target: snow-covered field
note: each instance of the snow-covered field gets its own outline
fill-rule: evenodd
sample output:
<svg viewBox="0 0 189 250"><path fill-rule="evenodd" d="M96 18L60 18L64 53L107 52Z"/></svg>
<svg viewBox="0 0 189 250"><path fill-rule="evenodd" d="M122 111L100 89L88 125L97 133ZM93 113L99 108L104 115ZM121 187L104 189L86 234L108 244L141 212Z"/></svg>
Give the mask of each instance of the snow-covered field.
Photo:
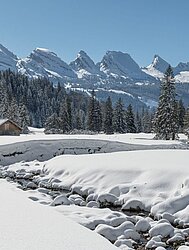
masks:
<svg viewBox="0 0 189 250"><path fill-rule="evenodd" d="M83 139L87 145L92 139L128 143L134 145L153 146L158 145L159 149L151 150L141 150L94 154L70 155L60 155L46 161L26 161L18 162L8 166L2 166L0 170L0 176L10 182L0 181L0 196L3 205L0 209L2 217L1 232L4 231L1 249L72 249L76 250L95 249L101 250L106 249L132 249L155 248L159 246L158 250L166 248L173 249L189 249L189 150L173 149L160 149L161 145L177 145L184 146L186 138L182 135L180 140L176 142L166 141L155 141L152 134L147 134L102 135L57 135L47 136L41 131L34 131L33 135L14 137L0 137L1 145L19 142L36 140ZM36 239L41 238L40 243L36 240L31 248L31 232L35 229ZM92 230L92 232L74 223L76 222ZM13 240L9 242L9 235L14 235ZM16 227L19 233L15 234L10 230L16 230ZM18 248L10 248L17 243ZM103 235L106 239L101 238L98 234Z"/></svg>
<svg viewBox="0 0 189 250"><path fill-rule="evenodd" d="M58 250L90 250L88 249L96 250L98 249L111 250L117 249L103 238L96 234L93 234L88 230L55 211L51 207L40 206L26 199L23 192L12 185L3 180L0 180L0 197L1 201L0 210L0 249L3 250Z"/></svg>
<svg viewBox="0 0 189 250"><path fill-rule="evenodd" d="M30 127L31 134L18 136L1 136L0 139L0 145L5 145L20 142L32 141L37 140L52 140L73 139L82 139L105 140L121 142L134 144L147 145L163 145L178 144L180 143L179 139L178 141L171 141L157 140L153 140L154 134L143 134L145 133L133 134L129 133L125 134L121 134L105 135L105 134L87 135L83 134L79 135L78 134L68 135L65 134L61 135L57 134L53 135L45 135L43 131L45 130L41 129L38 129ZM186 136L182 134L179 135L181 140L186 140Z"/></svg>

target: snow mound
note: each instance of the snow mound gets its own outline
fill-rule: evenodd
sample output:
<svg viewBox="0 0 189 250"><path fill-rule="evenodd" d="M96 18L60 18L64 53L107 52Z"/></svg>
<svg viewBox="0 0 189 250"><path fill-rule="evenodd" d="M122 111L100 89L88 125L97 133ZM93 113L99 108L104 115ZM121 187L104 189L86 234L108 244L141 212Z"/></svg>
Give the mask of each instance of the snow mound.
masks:
<svg viewBox="0 0 189 250"><path fill-rule="evenodd" d="M147 232L150 228L151 227L149 222L145 219L140 219L136 224L135 226L136 230L136 231L141 232Z"/></svg>
<svg viewBox="0 0 189 250"><path fill-rule="evenodd" d="M135 211L145 210L145 205L139 200L131 199L133 200L127 200L125 204L122 206L122 210L137 210Z"/></svg>
<svg viewBox="0 0 189 250"><path fill-rule="evenodd" d="M151 237L162 235L160 236L164 237L171 236L171 238L174 234L174 229L172 225L168 223L164 222L165 223L157 223L157 225L150 229L149 233Z"/></svg>
<svg viewBox="0 0 189 250"><path fill-rule="evenodd" d="M61 195L57 196L51 204L51 206L64 205L69 205L74 203L70 201L72 200L70 200L64 195Z"/></svg>

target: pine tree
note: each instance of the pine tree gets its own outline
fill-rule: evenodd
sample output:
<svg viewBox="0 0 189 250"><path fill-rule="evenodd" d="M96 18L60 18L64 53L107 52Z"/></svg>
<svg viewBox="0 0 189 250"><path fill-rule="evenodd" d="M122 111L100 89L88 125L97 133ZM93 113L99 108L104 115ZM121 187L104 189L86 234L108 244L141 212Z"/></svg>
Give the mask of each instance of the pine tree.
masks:
<svg viewBox="0 0 189 250"><path fill-rule="evenodd" d="M109 96L106 101L105 105L104 116L105 116L104 119L104 133L109 134L113 134L114 129L113 126L113 113L112 102L110 96Z"/></svg>
<svg viewBox="0 0 189 250"><path fill-rule="evenodd" d="M136 123L136 131L137 133L141 133L142 131L142 125L141 116L140 116L138 111L137 111L135 119Z"/></svg>
<svg viewBox="0 0 189 250"><path fill-rule="evenodd" d="M88 123L88 128L90 131L94 131L95 129L94 113L95 111L95 94L94 89L91 94L90 101L89 100L88 114L88 118L87 125Z"/></svg>
<svg viewBox="0 0 189 250"><path fill-rule="evenodd" d="M143 109L142 112L142 132L147 133L151 133L152 129L152 115L149 111L148 109Z"/></svg>
<svg viewBox="0 0 189 250"><path fill-rule="evenodd" d="M189 106L188 106L185 112L184 121L184 131L189 130Z"/></svg>
<svg viewBox="0 0 189 250"><path fill-rule="evenodd" d="M7 93L6 88L2 82L0 82L0 118L6 118L6 114L7 108L9 106L8 102L9 104Z"/></svg>
<svg viewBox="0 0 189 250"><path fill-rule="evenodd" d="M69 130L72 130L72 111L71 102L71 98L68 96L66 99L66 103L68 116L68 120Z"/></svg>
<svg viewBox="0 0 189 250"><path fill-rule="evenodd" d="M13 121L14 122L19 124L19 114L18 112L19 108L17 103L15 99L15 98L12 97L9 101L6 112L6 118L7 118Z"/></svg>
<svg viewBox="0 0 189 250"><path fill-rule="evenodd" d="M95 95L95 91L93 90L91 94L90 101L89 100L88 114L87 125L88 123L88 128L90 131L99 132L101 132L100 131L102 127L102 116L100 104L96 99Z"/></svg>
<svg viewBox="0 0 189 250"><path fill-rule="evenodd" d="M126 115L126 123L127 133L136 133L136 129L134 115L133 111L132 106L130 103L128 107L127 106Z"/></svg>
<svg viewBox="0 0 189 250"><path fill-rule="evenodd" d="M28 127L30 124L30 120L28 111L25 105L23 103L19 105L18 110L18 123L22 129L22 133L28 133L29 131Z"/></svg>
<svg viewBox="0 0 189 250"><path fill-rule="evenodd" d="M62 105L60 107L59 117L61 122L60 128L63 132L63 133L67 132L71 130L70 125L69 115L68 111L67 102L65 99L62 103Z"/></svg>
<svg viewBox="0 0 189 250"><path fill-rule="evenodd" d="M176 134L178 130L178 119L176 113L176 102L175 85L173 73L171 66L169 64L169 66L165 73L164 78L164 79L161 84L161 94L159 98L159 101L157 110L155 116L154 122L154 126L155 138L158 139L170 140L170 139L174 140L176 138Z"/></svg>
<svg viewBox="0 0 189 250"><path fill-rule="evenodd" d="M115 132L121 133L125 133L126 131L126 126L124 112L125 112L124 110L124 106L121 98L119 98L116 104L114 111L114 128Z"/></svg>
<svg viewBox="0 0 189 250"><path fill-rule="evenodd" d="M45 131L43 131L47 134L51 134L62 133L63 131L61 129L61 121L57 114L55 113L54 113L49 117L47 119L45 125Z"/></svg>
<svg viewBox="0 0 189 250"><path fill-rule="evenodd" d="M95 115L95 130L93 130L99 133L102 129L102 115L101 106L99 101L95 100L95 113L94 111Z"/></svg>
<svg viewBox="0 0 189 250"><path fill-rule="evenodd" d="M181 99L180 99L178 103L178 127L179 125L178 130L181 134L182 133L184 128L184 122L185 112L185 108Z"/></svg>
<svg viewBox="0 0 189 250"><path fill-rule="evenodd" d="M79 112L78 112L76 116L76 123L75 128L79 130L83 129L82 128L82 125L81 116Z"/></svg>

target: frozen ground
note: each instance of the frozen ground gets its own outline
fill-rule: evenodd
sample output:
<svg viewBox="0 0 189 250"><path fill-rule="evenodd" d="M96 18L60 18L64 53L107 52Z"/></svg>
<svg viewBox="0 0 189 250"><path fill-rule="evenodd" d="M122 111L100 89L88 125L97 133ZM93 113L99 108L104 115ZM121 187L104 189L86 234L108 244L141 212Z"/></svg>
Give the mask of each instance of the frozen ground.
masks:
<svg viewBox="0 0 189 250"><path fill-rule="evenodd" d="M103 134L93 135L46 135L43 133L43 129L39 129L29 128L33 133L28 135L14 136L0 136L0 165L6 165L25 160L30 161L37 159L37 160L42 161L48 160L56 156L66 154L71 154L76 155L83 154L106 153L112 152L127 151L139 150L160 149L185 149L189 148L189 146L186 142L186 138L184 135L180 135L180 140L174 141L153 140L154 134L121 134L107 135Z"/></svg>
<svg viewBox="0 0 189 250"><path fill-rule="evenodd" d="M53 140L49 142L49 137L37 132L37 134L19 137L12 137L15 144L8 145L7 137L3 137L5 145L1 146L0 150L20 148L24 149L26 144L29 148L25 151L32 153L43 150L48 156L57 146L74 145L80 148L77 153L83 155L72 155L74 154L56 156L52 159L45 161L28 161L28 154L25 160L11 165L5 164L0 168L0 177L16 184L12 185L15 194L14 202L19 193L18 204L27 201L28 207L31 203L31 219L33 215L33 206L35 206L40 218L43 208L51 218L51 211L58 216L54 221L58 220L64 225L65 216L92 230L90 238L97 233L103 236L116 246L122 249L130 249L157 248L161 250L165 248L183 250L188 249L189 235L189 154L186 143L182 141L172 142L156 141L152 139L154 135L135 134L104 136L106 135L92 136L77 135L69 136L52 135ZM100 150L96 152L102 154L92 154L87 151L89 146L93 151L100 144L107 154ZM6 157L19 161L21 153ZM19 143L15 140L30 138L32 141ZM105 240L101 248L96 245L96 249L107 249L107 244ZM2 190L6 184L7 190L12 186L1 182ZM3 190L1 196L12 196ZM31 228L36 223L30 220ZM15 185L24 191L17 191ZM53 235L56 234L56 230L53 228ZM14 203L14 211L18 203ZM57 233L59 235L59 226L57 226ZM74 250L81 250L75 246ZM55 141L56 137L62 140ZM41 142L34 141L40 138ZM69 140L69 138L76 139L78 140ZM39 231L44 232L40 227ZM111 152L125 150L121 152ZM185 148L185 150L178 149Z"/></svg>
<svg viewBox="0 0 189 250"><path fill-rule="evenodd" d="M143 134L145 133L133 134L129 133L125 134L119 134L107 135L103 134L89 135L79 135L75 134L71 135L45 135L43 131L45 130L41 129L38 129L30 127L31 134L18 136L1 136L0 139L0 145L12 144L13 143L30 141L37 140L51 140L72 139L83 139L100 140L113 141L127 143L131 144L150 145L162 145L179 144L184 140L186 140L186 136L182 134L179 135L181 140L175 141L173 141L153 140L154 134Z"/></svg>
<svg viewBox="0 0 189 250"><path fill-rule="evenodd" d="M188 149L189 145L185 143L180 142L165 144L159 144L145 145L134 143L135 144L121 142L117 141L90 139L65 139L57 140L34 140L23 142L11 143L13 144L0 145L0 165L7 165L25 160L30 161L37 159L37 160L42 161L48 160L56 156L68 154L73 155L103 153L117 152L122 151L129 151L159 149Z"/></svg>

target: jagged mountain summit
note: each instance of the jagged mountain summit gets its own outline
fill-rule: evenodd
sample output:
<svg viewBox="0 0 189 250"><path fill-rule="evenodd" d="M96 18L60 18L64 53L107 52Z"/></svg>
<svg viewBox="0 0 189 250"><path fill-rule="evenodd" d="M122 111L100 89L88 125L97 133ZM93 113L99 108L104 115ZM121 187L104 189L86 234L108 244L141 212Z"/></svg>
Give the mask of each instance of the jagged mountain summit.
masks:
<svg viewBox="0 0 189 250"><path fill-rule="evenodd" d="M158 55L155 55L153 60L151 64L148 66L144 68L143 69L144 72L154 77L159 78L161 79L164 75L164 73L168 67L169 65L170 64Z"/></svg>
<svg viewBox="0 0 189 250"><path fill-rule="evenodd" d="M169 63L163 59L158 55L155 55L152 63L148 66L142 69L144 72L156 78L162 79L164 77L164 73L168 67L169 65ZM175 81L178 83L189 83L189 62L184 63L180 62L176 67L173 67L173 71L175 76Z"/></svg>
<svg viewBox="0 0 189 250"><path fill-rule="evenodd" d="M100 71L99 67L94 62L88 55L85 51L81 50L77 55L76 59L69 64L69 65L72 69L77 75L78 80L76 81L80 83L80 84L84 84L88 86L94 85L98 84L103 81L104 78L106 77L104 73Z"/></svg>
<svg viewBox="0 0 189 250"><path fill-rule="evenodd" d="M68 80L76 78L77 76L75 73L68 64L63 61L53 52L47 49L41 48L36 48L28 57L24 59L20 59L17 64L18 70L20 73L25 74L30 78L35 77L46 77L53 81L54 82L65 82Z"/></svg>
<svg viewBox="0 0 189 250"><path fill-rule="evenodd" d="M104 83L118 82L124 83L132 83L136 81L153 81L154 79L150 76L142 71L137 63L133 60L129 54L121 52L113 51L108 51L101 61L96 64L94 62L87 54L87 53L82 50L79 52L75 60L68 64L65 62L53 52L47 49L42 48L38 48L34 49L28 57L21 59L16 56L2 45L0 45L0 54L1 70L5 70L10 68L12 70L26 75L30 78L41 77L47 77L53 82L67 83L68 82L74 83L88 80L95 81L100 84L103 80L103 84Z"/></svg>
<svg viewBox="0 0 189 250"><path fill-rule="evenodd" d="M77 73L79 79L86 75L104 75L100 71L98 67L94 62L87 54L85 51L81 50L78 54L75 60L70 63L70 67Z"/></svg>
<svg viewBox="0 0 189 250"><path fill-rule="evenodd" d="M159 56L155 55L152 63L148 66L144 68L140 68L139 66L128 53L124 53L119 51L107 51L100 62L95 63L87 54L85 51L81 50L73 61L68 64L64 61L56 54L48 49L41 48L37 48L32 51L30 55L25 58L19 58L2 45L0 45L0 70L4 70L9 69L13 71L18 72L27 76L31 79L39 77L46 77L56 85L58 82L67 88L88 93L94 88L98 99L105 100L110 95L115 102L120 96L127 105L131 103L135 109L145 106L151 107L156 106L158 101L160 80L163 76L169 64ZM184 99L184 103L189 103L188 93L189 91L189 63L179 63L174 69L175 77L177 84L186 83L185 86L179 85L179 97Z"/></svg>
<svg viewBox="0 0 189 250"><path fill-rule="evenodd" d="M187 63L179 63L174 69L174 71L175 75L176 75L182 72L189 71L189 62L185 62Z"/></svg>
<svg viewBox="0 0 189 250"><path fill-rule="evenodd" d="M15 55L2 45L0 43L0 70L4 70L9 69L13 71L16 71L17 69L16 65L18 60L18 57Z"/></svg>
<svg viewBox="0 0 189 250"><path fill-rule="evenodd" d="M114 77L115 78L119 78L121 77L126 79L135 80L149 80L150 77L142 71L138 64L133 60L129 54L118 51L108 51L104 57L103 58L100 64L100 70L106 74L108 76Z"/></svg>

